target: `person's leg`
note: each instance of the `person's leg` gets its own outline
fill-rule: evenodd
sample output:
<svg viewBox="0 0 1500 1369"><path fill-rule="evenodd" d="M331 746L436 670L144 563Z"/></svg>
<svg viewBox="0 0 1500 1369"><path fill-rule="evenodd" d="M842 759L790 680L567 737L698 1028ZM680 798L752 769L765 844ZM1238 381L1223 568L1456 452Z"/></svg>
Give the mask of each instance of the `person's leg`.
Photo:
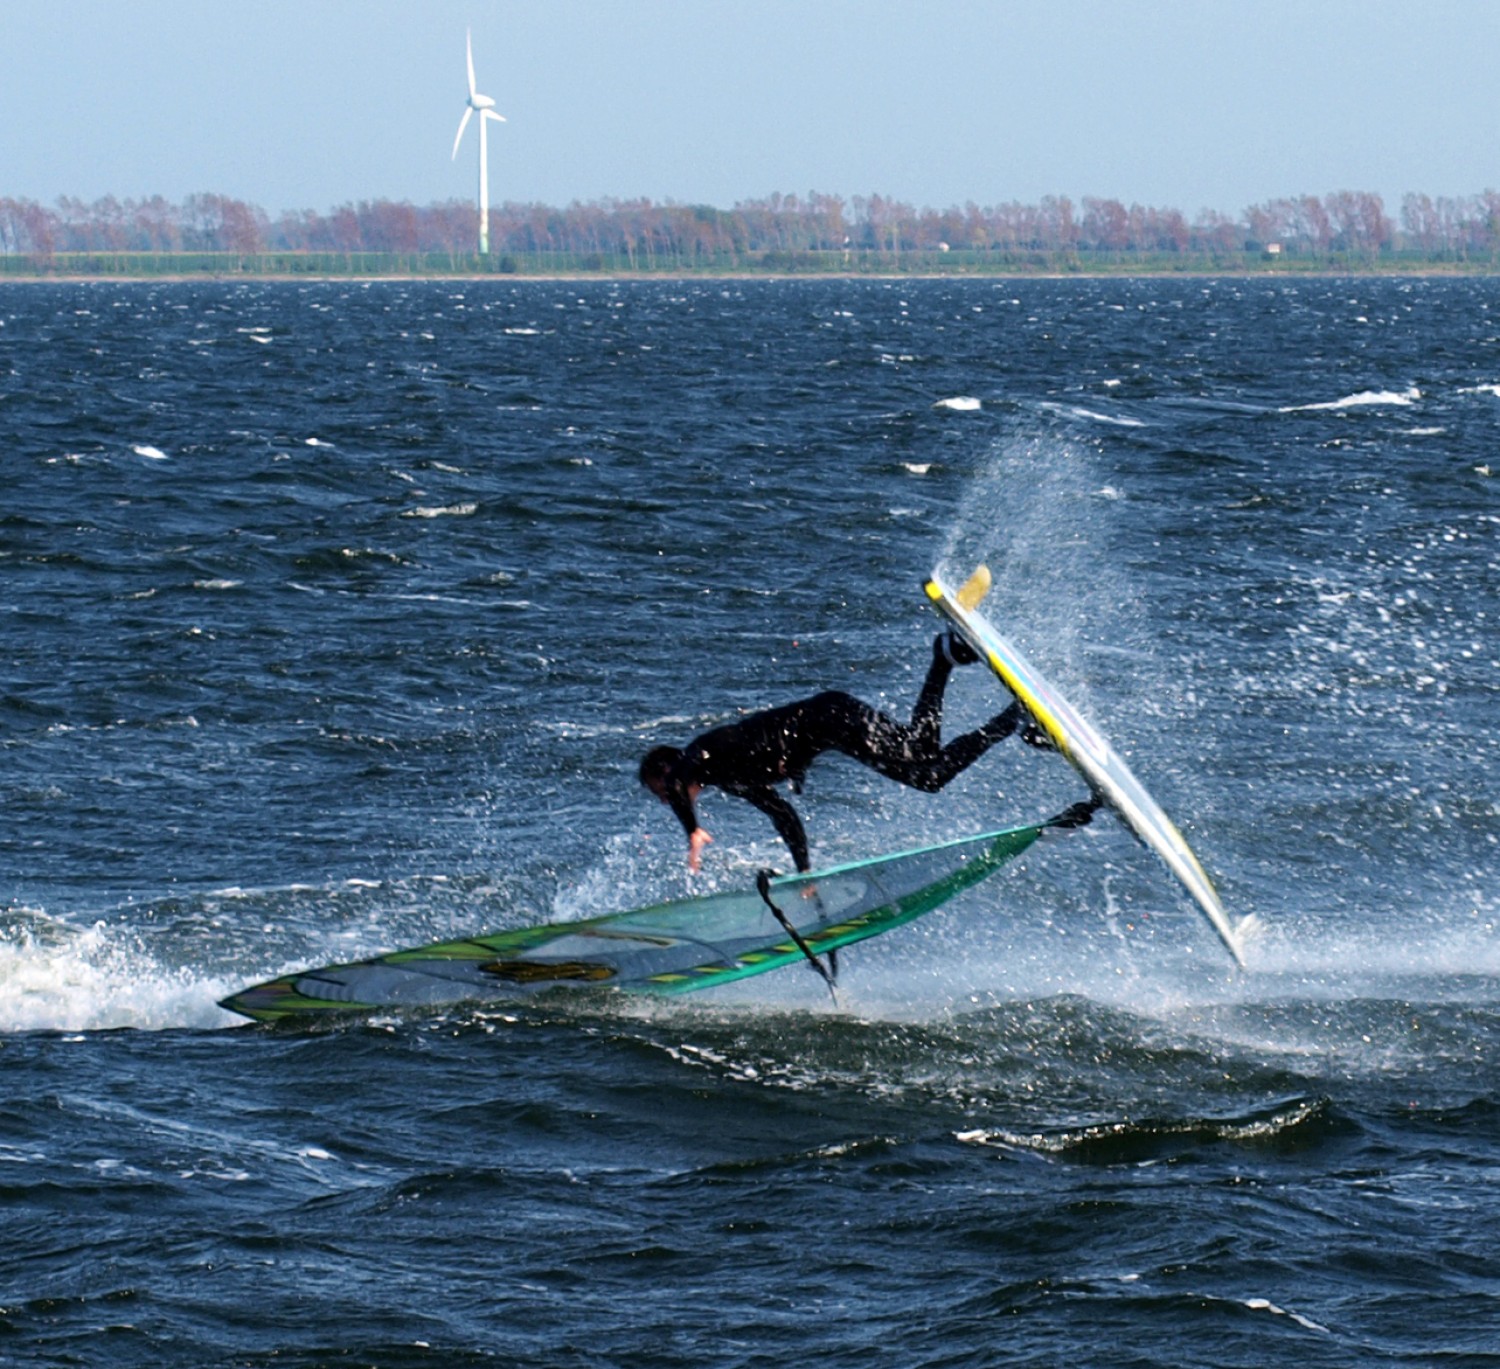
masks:
<svg viewBox="0 0 1500 1369"><path fill-rule="evenodd" d="M976 761L991 747L1015 731L1025 714L1019 702L1013 701L1007 708L979 728L960 736L941 749L937 757L925 767L917 767L903 782L928 792L936 792Z"/></svg>
<svg viewBox="0 0 1500 1369"><path fill-rule="evenodd" d="M935 661L910 725L904 725L850 695L833 691L809 701L808 722L817 729L824 749L836 750L894 781L927 792L937 792L994 745L1015 730L1023 714L1016 702L979 728L958 737L946 746L940 745L941 702L948 671L947 663Z"/></svg>
<svg viewBox="0 0 1500 1369"><path fill-rule="evenodd" d="M915 741L918 755L935 756L941 749L940 735L942 710L946 686L953 666L976 663L980 657L962 638L951 632L938 633L933 643L932 661L912 713L909 729Z"/></svg>

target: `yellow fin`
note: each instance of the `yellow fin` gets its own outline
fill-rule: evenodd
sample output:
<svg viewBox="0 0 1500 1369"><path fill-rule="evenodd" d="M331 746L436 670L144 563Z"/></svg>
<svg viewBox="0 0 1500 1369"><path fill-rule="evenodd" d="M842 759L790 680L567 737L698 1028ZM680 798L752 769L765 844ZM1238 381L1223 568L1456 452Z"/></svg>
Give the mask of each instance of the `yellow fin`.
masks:
<svg viewBox="0 0 1500 1369"><path fill-rule="evenodd" d="M957 592L955 597L959 606L967 611L975 609L991 589L992 577L986 565L980 565Z"/></svg>

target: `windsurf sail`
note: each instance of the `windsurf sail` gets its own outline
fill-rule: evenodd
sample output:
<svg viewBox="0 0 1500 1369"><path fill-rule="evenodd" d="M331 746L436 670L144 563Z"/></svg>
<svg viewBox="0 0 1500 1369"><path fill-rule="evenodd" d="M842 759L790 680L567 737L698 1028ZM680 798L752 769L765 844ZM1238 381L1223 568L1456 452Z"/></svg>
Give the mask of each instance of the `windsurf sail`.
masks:
<svg viewBox="0 0 1500 1369"><path fill-rule="evenodd" d="M361 961L299 971L245 989L221 1001L221 1006L256 1020L515 999L552 989L599 989L666 995L702 990L794 964L893 929L933 911L1025 851L1051 824L1040 822L803 874L771 877L761 889L726 891L578 921L562 922L391 952Z"/></svg>

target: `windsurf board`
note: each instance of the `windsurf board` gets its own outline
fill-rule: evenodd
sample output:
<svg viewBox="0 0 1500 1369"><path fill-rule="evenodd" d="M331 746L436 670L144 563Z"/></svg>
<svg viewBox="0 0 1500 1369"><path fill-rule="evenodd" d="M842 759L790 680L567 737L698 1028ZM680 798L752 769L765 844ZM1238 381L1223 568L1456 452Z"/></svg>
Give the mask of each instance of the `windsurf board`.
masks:
<svg viewBox="0 0 1500 1369"><path fill-rule="evenodd" d="M1210 879L1184 837L1106 739L1032 663L984 616L979 607L991 585L990 571L981 565L962 586L954 586L936 569L924 586L930 601L977 652L1095 792L1114 809L1126 826L1168 866L1241 968L1245 963L1239 938Z"/></svg>

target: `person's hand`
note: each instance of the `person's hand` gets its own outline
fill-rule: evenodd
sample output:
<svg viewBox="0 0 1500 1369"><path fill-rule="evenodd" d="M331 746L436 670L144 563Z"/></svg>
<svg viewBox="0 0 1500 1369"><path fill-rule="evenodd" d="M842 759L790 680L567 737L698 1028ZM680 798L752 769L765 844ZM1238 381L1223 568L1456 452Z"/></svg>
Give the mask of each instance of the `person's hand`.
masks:
<svg viewBox="0 0 1500 1369"><path fill-rule="evenodd" d="M701 868L701 854L702 848L713 842L713 837L705 830L700 827L695 829L689 837L689 846L688 865L691 872L698 873Z"/></svg>
<svg viewBox="0 0 1500 1369"><path fill-rule="evenodd" d="M1048 825L1061 829L1075 829L1088 825L1097 809L1104 801L1098 794L1094 794L1090 799L1073 804L1053 819Z"/></svg>

